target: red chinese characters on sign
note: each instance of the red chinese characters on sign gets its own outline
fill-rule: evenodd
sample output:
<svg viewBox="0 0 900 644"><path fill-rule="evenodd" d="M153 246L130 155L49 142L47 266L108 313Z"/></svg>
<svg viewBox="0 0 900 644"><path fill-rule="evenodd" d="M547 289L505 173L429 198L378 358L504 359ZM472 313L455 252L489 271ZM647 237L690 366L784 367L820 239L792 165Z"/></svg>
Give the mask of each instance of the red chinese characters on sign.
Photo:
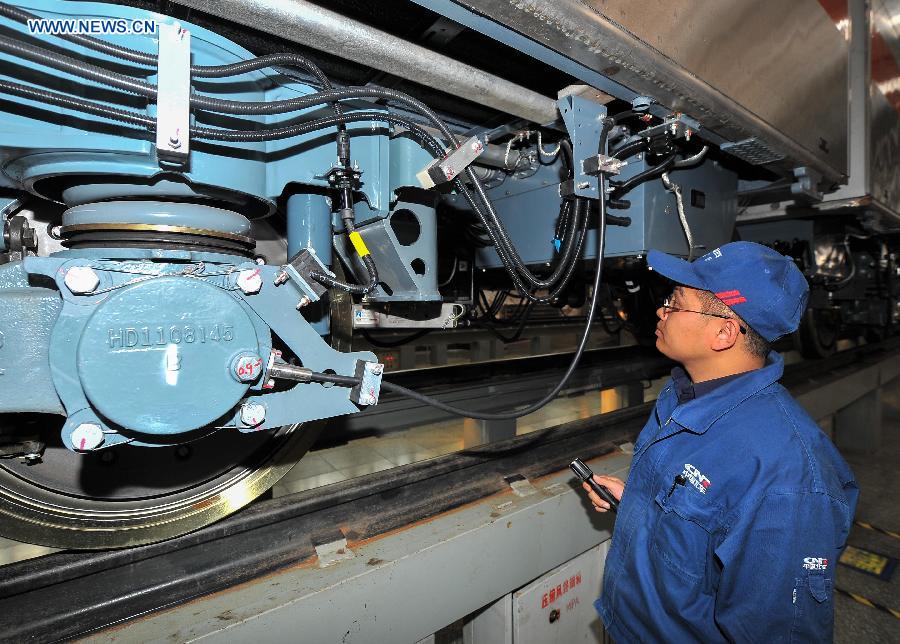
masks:
<svg viewBox="0 0 900 644"><path fill-rule="evenodd" d="M559 599L569 591L573 589L582 582L582 574L578 572L554 587L550 588L550 590L542 595L541 607L545 608Z"/></svg>

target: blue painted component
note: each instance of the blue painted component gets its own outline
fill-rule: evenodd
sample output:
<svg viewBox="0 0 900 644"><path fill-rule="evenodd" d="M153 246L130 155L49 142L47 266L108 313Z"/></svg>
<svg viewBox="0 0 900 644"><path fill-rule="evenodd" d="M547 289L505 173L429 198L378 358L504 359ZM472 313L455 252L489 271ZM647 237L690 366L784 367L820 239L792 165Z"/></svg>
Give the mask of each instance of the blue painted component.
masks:
<svg viewBox="0 0 900 644"><path fill-rule="evenodd" d="M288 198L287 203L288 248L287 252L289 260L301 250L307 248L313 248L321 261L327 266L332 266L332 247L331 206L329 200L321 194L299 193Z"/></svg>
<svg viewBox="0 0 900 644"><path fill-rule="evenodd" d="M441 296L437 287L437 264L436 212L432 206L419 203L398 201L388 218L375 220L358 227L358 231L365 242L378 269L379 283L388 287L379 286L364 298L368 302L415 301L441 301ZM365 280L367 274L363 265L346 234L335 237L335 249L346 264L352 267L359 281Z"/></svg>
<svg viewBox="0 0 900 644"><path fill-rule="evenodd" d="M19 188L73 205L117 198L211 198L235 204L236 208L251 217L273 213L275 200L289 183L327 187L322 176L335 161L334 127L289 139L258 143L192 142L189 168L174 179L171 170L160 168L154 145L141 130L109 120L8 95L7 100L24 108L0 112L0 128L4 133L0 157L0 187ZM348 125L352 143L352 157L363 173L361 189L375 212L387 213L396 188L417 185L414 169L403 169L405 160L392 167L391 156L396 153L407 160L421 155L416 142L402 136L390 142L390 129L383 123L372 121ZM194 91L225 99L248 101L274 101L306 95L315 90L267 68L229 78L195 80ZM87 88L79 93L89 100L132 109L143 102L127 94L47 68L0 54L0 77L27 84L36 72ZM44 0L18 0L17 5L44 17L88 16L133 19L151 18L162 23L174 23L172 18L129 7L85 2L67 3ZM252 58L251 53L215 33L189 23L180 23L191 32L193 64L204 65L224 64ZM271 126L331 113L327 105L275 116L245 116L241 119ZM122 65L122 61L49 35L41 39L85 60ZM156 55L157 45L155 35L104 35L105 40ZM27 27L0 17L0 26L27 38ZM353 107L382 112L381 107L357 101ZM149 105L145 113L154 115L156 105ZM157 81L151 73L146 80Z"/></svg>
<svg viewBox="0 0 900 644"><path fill-rule="evenodd" d="M331 348L294 308L293 304L302 295L292 280L273 288L264 287L258 295L246 296L238 292L234 296L245 300L265 324L293 350L297 353L303 366L320 372L330 369L340 375L355 376L356 361L360 360L373 362L378 360L372 352L358 352L342 353ZM242 428L241 431L256 431L278 427L294 423L358 412L359 408L349 398L349 389L336 386L331 387L315 383L299 383L288 391L267 393L247 399L260 404L266 408L265 422L255 428ZM278 267L261 266L264 284L271 285L278 271ZM241 427L238 410L229 424Z"/></svg>
<svg viewBox="0 0 900 644"><path fill-rule="evenodd" d="M235 381L230 368L235 357L244 353L259 354L259 340L252 322L246 313L227 291L200 280L181 277L162 277L144 281L113 291L109 297L98 302L82 330L77 351L77 372L88 400L102 416L117 425L145 434L177 434L204 427L230 411L246 392L248 384Z"/></svg>
<svg viewBox="0 0 900 644"><path fill-rule="evenodd" d="M626 210L611 210L610 214L632 217L632 224L627 227L611 226L607 227L606 256L644 255L650 249L683 256L688 254L687 241L679 220L675 196L664 188L660 179L654 179L635 188L624 197L633 204ZM714 161L708 161L695 168L670 172L670 179L682 187L685 213L699 251L698 255L731 241L737 212L737 176ZM645 161L632 160L617 178L624 180L647 168ZM592 236L590 250L595 253L596 239Z"/></svg>
<svg viewBox="0 0 900 644"><path fill-rule="evenodd" d="M0 290L0 410L13 410L21 412L38 412L63 414L64 410L51 381L51 371L49 357L49 343L51 334L63 302L53 289L29 287L25 284L18 287L9 287L5 285ZM6 282L7 273L18 272L15 265L0 266L0 282Z"/></svg>
<svg viewBox="0 0 900 644"><path fill-rule="evenodd" d="M331 266L333 262L332 243L332 216L330 201L321 194L301 193L290 196L287 201L288 259L304 248L313 248L324 265ZM330 332L330 316L328 308L323 301L315 302L304 308L303 313L305 318L321 336Z"/></svg>
<svg viewBox="0 0 900 644"><path fill-rule="evenodd" d="M605 107L582 97L571 95L558 100L558 107L571 138L574 166L574 192L575 196L597 199L599 195L599 177L584 174L582 161L598 154L598 144L602 127L602 121L607 112Z"/></svg>
<svg viewBox="0 0 900 644"><path fill-rule="evenodd" d="M499 215L525 262L529 264L544 264L553 260L553 251L543 240L553 237L560 207L558 166L544 166L534 175L526 179L508 178L503 184L489 192ZM674 195L664 189L659 178L633 188L625 198L631 202L631 208L624 210L609 210L610 214L631 217L630 227L608 226L605 256L610 257L644 255L651 248L678 255L687 255L687 242L680 224ZM736 194L737 176L711 160L698 167L671 172L671 179L682 186L686 216L693 232L696 244L711 249L731 240L737 209ZM476 265L485 269L503 266L491 247L477 250ZM596 258L597 230L593 228L588 230L582 257ZM647 168L645 161L633 158L617 178L624 180ZM703 194L704 207L692 205L692 191ZM464 201L450 196L451 203L460 208L465 206Z"/></svg>
<svg viewBox="0 0 900 644"><path fill-rule="evenodd" d="M242 236L250 236L250 222L246 217L231 211L198 204L170 202L140 201L116 201L85 204L68 209L63 216L63 226L90 224L144 224L158 226L178 226Z"/></svg>

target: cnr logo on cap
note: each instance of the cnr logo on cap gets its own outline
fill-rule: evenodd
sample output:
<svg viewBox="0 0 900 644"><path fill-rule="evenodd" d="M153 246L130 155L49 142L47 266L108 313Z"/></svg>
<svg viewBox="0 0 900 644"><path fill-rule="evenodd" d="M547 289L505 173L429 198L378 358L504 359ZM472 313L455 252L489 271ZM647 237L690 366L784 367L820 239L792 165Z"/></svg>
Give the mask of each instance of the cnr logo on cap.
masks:
<svg viewBox="0 0 900 644"><path fill-rule="evenodd" d="M722 257L723 255L720 249L718 248L709 253L704 257L704 261L710 261Z"/></svg>

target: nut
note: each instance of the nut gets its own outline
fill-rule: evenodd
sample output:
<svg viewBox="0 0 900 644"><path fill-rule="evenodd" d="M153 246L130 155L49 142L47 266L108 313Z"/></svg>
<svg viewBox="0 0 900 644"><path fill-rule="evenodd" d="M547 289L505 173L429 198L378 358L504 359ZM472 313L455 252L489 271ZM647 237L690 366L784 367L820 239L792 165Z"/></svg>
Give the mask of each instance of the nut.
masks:
<svg viewBox="0 0 900 644"><path fill-rule="evenodd" d="M262 277L258 268L254 269L246 269L239 272L237 280L237 285L245 295L256 294L261 290L262 284Z"/></svg>
<svg viewBox="0 0 900 644"><path fill-rule="evenodd" d="M250 427L256 427L264 422L266 414L266 409L263 404L255 402L247 402L241 407L240 414L240 419L243 424Z"/></svg>
<svg viewBox="0 0 900 644"><path fill-rule="evenodd" d="M73 266L67 270L64 278L64 282L68 289L74 294L88 294L94 292L99 285L100 279L96 272L90 266Z"/></svg>
<svg viewBox="0 0 900 644"><path fill-rule="evenodd" d="M233 377L240 382L251 382L257 380L261 375L263 368L263 360L259 355L252 353L242 353L233 360L231 371Z"/></svg>
<svg viewBox="0 0 900 644"><path fill-rule="evenodd" d="M76 451L83 452L91 451L99 447L105 441L102 429L99 425L92 423L82 423L75 428L71 435L71 440L73 447Z"/></svg>

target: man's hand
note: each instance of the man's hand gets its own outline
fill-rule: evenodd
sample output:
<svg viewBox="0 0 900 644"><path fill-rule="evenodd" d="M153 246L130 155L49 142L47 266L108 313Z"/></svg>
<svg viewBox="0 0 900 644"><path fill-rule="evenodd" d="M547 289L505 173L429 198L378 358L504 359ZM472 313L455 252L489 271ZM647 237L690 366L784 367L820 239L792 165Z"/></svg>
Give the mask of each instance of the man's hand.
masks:
<svg viewBox="0 0 900 644"><path fill-rule="evenodd" d="M598 484L607 488L611 494L616 500L620 500L624 489L625 484L621 479L614 477L598 475L594 474L593 478ZM607 512L610 508L609 504L592 491L588 483L583 483L583 488L588 492L588 496L595 510L599 512Z"/></svg>

